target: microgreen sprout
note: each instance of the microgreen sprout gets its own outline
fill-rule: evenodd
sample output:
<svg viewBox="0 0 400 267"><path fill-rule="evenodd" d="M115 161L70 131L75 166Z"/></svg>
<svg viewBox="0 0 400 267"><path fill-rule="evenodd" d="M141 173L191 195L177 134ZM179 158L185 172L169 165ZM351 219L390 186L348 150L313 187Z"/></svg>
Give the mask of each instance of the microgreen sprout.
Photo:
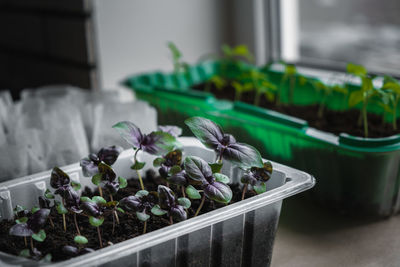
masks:
<svg viewBox="0 0 400 267"><path fill-rule="evenodd" d="M78 226L76 218L76 214L83 212L79 208L80 203L80 199L78 194L75 190L80 187L80 184L70 181L70 177L67 174L57 167L54 167L51 173L50 184L52 188L56 189L54 193L60 195L63 201L61 202L56 201L56 208L59 214L62 214L63 218L64 231L66 231L66 221L65 216L68 212L68 210L73 213L75 226L78 234L80 234L79 226Z"/></svg>
<svg viewBox="0 0 400 267"><path fill-rule="evenodd" d="M368 76L366 69L362 66L356 65L349 63L347 67L347 72L358 77L361 79L361 85L360 89L352 92L349 97L349 104L348 102L349 107L353 107L362 102L362 107L360 113L358 124L359 126L364 125L364 137L368 137L368 126L367 109L370 99L374 96L380 93L377 89L374 88L373 83L373 76Z"/></svg>
<svg viewBox="0 0 400 267"><path fill-rule="evenodd" d="M113 126L130 145L132 145L135 151L134 158L134 163L131 168L136 170L142 191L145 189L141 175L139 171L144 167L145 163L137 161L137 156L138 152L142 150L150 154L155 155L162 155L174 149L178 144L175 137L169 133L162 131L156 131L149 134L142 134L141 130L137 126L131 122L123 121L118 123Z"/></svg>
<svg viewBox="0 0 400 267"><path fill-rule="evenodd" d="M174 72L177 73L187 71L187 70L189 66L188 64L182 61L182 54L181 52L173 42L168 42L168 47L171 53L173 62Z"/></svg>
<svg viewBox="0 0 400 267"><path fill-rule="evenodd" d="M157 191L159 200L159 204L154 206L151 211L154 215L161 216L166 214L169 218L170 224L173 224L173 221L182 221L187 219L187 214L186 210L190 207L191 203L189 199L183 198L176 199L173 191L169 188L160 184Z"/></svg>
<svg viewBox="0 0 400 267"><path fill-rule="evenodd" d="M315 81L311 83L316 90L322 93L322 98L319 104L319 107L317 115L320 118L322 118L324 114L325 107L329 96L334 92L342 94L346 96L348 94L348 90L347 88L337 84L331 85L327 85L324 83L320 81Z"/></svg>
<svg viewBox="0 0 400 267"><path fill-rule="evenodd" d="M266 191L266 187L265 183L269 180L272 174L272 164L269 162L265 162L262 168L256 167L251 167L250 169L246 170L244 174L241 179L241 181L244 185L242 193L242 200L244 199L246 192L248 188L248 185L251 185L256 193L259 194L263 193Z"/></svg>
<svg viewBox="0 0 400 267"><path fill-rule="evenodd" d="M114 164L116 161L121 152L122 152L123 148L119 146L111 146L107 147L101 148L97 154L93 153L88 156L89 157L84 158L80 161L80 165L82 168L83 175L87 177L92 177L97 174L98 174L98 165L103 162L104 163L110 166ZM99 187L99 191L101 196L102 196L102 192L101 187Z"/></svg>
<svg viewBox="0 0 400 267"><path fill-rule="evenodd" d="M230 188L227 184L230 180L229 178L222 174L218 173L213 174L212 170L209 164L202 159L198 157L193 156L191 157L186 157L184 163L185 170L190 179L194 181L193 185L194 184L200 184L203 192L201 203L194 216L198 215L204 203L206 197L217 202L226 204L230 202L232 198L232 192Z"/></svg>
<svg viewBox="0 0 400 267"><path fill-rule="evenodd" d="M185 123L191 130L196 137L207 147L214 150L217 155L217 162L222 164L222 159L228 160L241 168L246 169L253 166L259 167L263 166L261 155L255 148L247 144L237 142L235 138L231 135L223 132L219 125L210 120L200 117L192 117L184 121Z"/></svg>
<svg viewBox="0 0 400 267"><path fill-rule="evenodd" d="M101 197L97 196L96 196L91 199L87 198L83 198L80 207L83 211L85 215L89 216L89 223L93 226L97 228L99 243L99 244L101 248L103 247L101 235L100 228L104 221L103 212L104 214L105 209L103 205L107 203L105 199Z"/></svg>
<svg viewBox="0 0 400 267"><path fill-rule="evenodd" d="M395 79L389 76L385 76L383 85L381 89L384 93L382 96L381 106L383 107L385 111L392 115L392 124L393 130L397 130L397 109L400 98L400 83Z"/></svg>
<svg viewBox="0 0 400 267"><path fill-rule="evenodd" d="M135 212L136 216L139 220L143 222L144 225L143 230L143 234L147 233L146 232L147 225L147 221L150 217L149 213L155 204L150 200L149 196L149 192L145 190L140 190L134 195L136 196L129 196L122 199L121 199L120 203L121 207L122 207L127 211Z"/></svg>
<svg viewBox="0 0 400 267"><path fill-rule="evenodd" d="M31 251L34 251L33 239L39 242L43 242L46 238L46 234L43 228L46 223L47 219L49 215L50 211L49 209L40 209L28 217L23 217L27 219L22 221L21 221L10 228L9 233L11 235L18 236L26 238L27 237L31 237L31 241L30 243L31 247Z"/></svg>
<svg viewBox="0 0 400 267"><path fill-rule="evenodd" d="M217 75L213 75L206 81L205 90L206 92L210 92L211 90L211 85L214 84L214 85L217 89L218 90L222 90L228 84L226 80L221 76Z"/></svg>

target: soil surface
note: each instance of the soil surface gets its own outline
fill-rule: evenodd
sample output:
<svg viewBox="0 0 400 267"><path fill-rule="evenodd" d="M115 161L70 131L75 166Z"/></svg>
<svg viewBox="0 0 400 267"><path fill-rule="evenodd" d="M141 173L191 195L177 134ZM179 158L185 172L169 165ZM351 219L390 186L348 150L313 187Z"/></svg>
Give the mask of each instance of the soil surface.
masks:
<svg viewBox="0 0 400 267"><path fill-rule="evenodd" d="M276 111L308 121L309 126L338 135L341 133L346 133L355 136L364 137L364 131L363 126L358 124L360 113L360 111L354 109L346 111L335 111L325 109L321 119L318 115L319 106L317 105L302 106L294 105L287 105L283 104L278 106L273 102L268 101L265 97L261 97L259 106L265 108ZM368 113L368 137L374 138L391 136L400 133L400 130L394 131L391 123L383 122L382 117L375 114ZM232 86L227 86L219 90L212 84L210 92L214 94L219 99L226 99L234 101L235 91ZM249 92L247 93L243 93L241 101L250 104L254 104L254 92ZM204 83L202 84L194 85L192 88L196 90L204 91L206 87Z"/></svg>
<svg viewBox="0 0 400 267"><path fill-rule="evenodd" d="M54 223L54 228L50 225L49 220L44 228L47 235L45 241L41 243L34 240L34 245L40 252L44 256L50 253L54 262L65 260L73 257L62 252L63 245L77 246L72 239L77 235L72 213L67 215L67 231L64 232L63 227L62 216L58 214L55 209L52 209L50 217ZM115 224L114 234L112 233L113 225L113 216L106 217L102 226L100 227L103 246L104 247L141 235L143 232L143 222L139 221L134 213L125 212L125 213L118 213L120 224ZM30 238L28 237L28 246L25 246L23 237L18 237L9 235L9 229L16 223L13 221L8 221L4 220L0 222L0 251L16 255L22 250L30 247ZM88 217L78 214L77 219L81 234L89 240L88 244L82 247L95 249L96 250L100 248L97 229L89 224ZM161 177L156 175L154 171L148 171L144 180L146 190L150 191L156 191L159 184L167 185ZM151 216L147 223L147 233L170 225L167 215L161 216ZM127 187L119 190L117 194L112 199L119 200L129 195L133 195L138 191L140 187L137 179L129 179ZM199 214L202 214L226 206L217 202L206 200ZM230 204L240 201L242 192L238 184L230 186L233 193L233 197ZM192 204L188 211L188 219L194 216L195 212L200 204L200 200L191 200ZM82 193L82 196L89 196L98 195L98 191L94 192L89 188L85 188ZM182 196L180 188L171 184L170 187L175 193L177 198ZM255 192L251 191L247 191L245 199L254 196ZM111 199L105 195L106 201Z"/></svg>

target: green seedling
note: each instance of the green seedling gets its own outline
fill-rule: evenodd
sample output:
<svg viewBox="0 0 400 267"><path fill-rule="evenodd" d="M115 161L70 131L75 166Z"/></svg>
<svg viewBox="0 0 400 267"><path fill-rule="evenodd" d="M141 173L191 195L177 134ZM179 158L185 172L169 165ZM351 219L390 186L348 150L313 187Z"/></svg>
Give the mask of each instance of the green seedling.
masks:
<svg viewBox="0 0 400 267"><path fill-rule="evenodd" d="M181 52L173 42L168 42L168 47L171 53L173 63L174 71L176 74L180 72L186 72L188 69L188 64L182 61L182 54Z"/></svg>
<svg viewBox="0 0 400 267"><path fill-rule="evenodd" d="M319 104L319 108L317 114L319 118L322 118L324 114L324 109L325 111L327 101L330 95L334 92L342 94L345 96L348 94L348 90L344 87L336 84L334 85L327 85L320 81L314 81L316 82L312 82L313 87L322 94L322 98Z"/></svg>
<svg viewBox="0 0 400 267"><path fill-rule="evenodd" d="M397 130L397 109L400 98L400 83L395 79L391 77L387 76L385 76L383 85L381 89L383 93L382 95L381 93L381 101L380 103L386 113L388 113L392 115L392 124L393 130Z"/></svg>

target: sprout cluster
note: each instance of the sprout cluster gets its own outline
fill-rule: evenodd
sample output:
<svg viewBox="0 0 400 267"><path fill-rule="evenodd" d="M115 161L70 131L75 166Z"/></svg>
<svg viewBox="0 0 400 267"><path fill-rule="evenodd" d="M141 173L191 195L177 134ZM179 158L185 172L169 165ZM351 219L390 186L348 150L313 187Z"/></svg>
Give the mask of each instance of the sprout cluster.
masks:
<svg viewBox="0 0 400 267"><path fill-rule="evenodd" d="M10 235L24 237L26 248L20 252L22 256L38 259L42 257L39 251L34 247L34 242L42 242L46 239L45 226L49 218L51 227L56 227L53 219L57 216L62 216L64 232L71 231L66 222L73 219L75 231L73 241L76 245L66 244L60 251L67 256L78 256L93 251L89 240L81 233L85 231L76 218L86 218L91 226L96 228L100 248L109 244L102 233L104 221L112 222L112 235L116 227L123 227L118 218L123 215L132 218L132 223L140 221L142 225L141 234L147 233L149 223L159 220L172 224L199 215L206 201L227 204L232 201L233 195L230 185L231 179L221 172L224 162L227 161L244 170L243 181L243 199L247 190L253 190L257 193L266 192L265 182L271 177L272 167L270 162L263 163L260 153L252 146L237 142L232 135L224 133L218 125L206 118L194 117L186 120L186 124L197 138L207 147L215 150L216 162L208 162L199 157L186 155L177 139L181 132L180 128L173 126L160 126L158 130L144 135L135 124L127 121L119 122L113 126L134 150L132 173L137 175L140 186L134 190L135 194L119 197L118 192L129 185L125 178L118 176L112 166L117 160L123 148L115 146L107 147L82 159L80 163L83 175L91 178L91 182L98 188L98 194L91 197L80 196L81 185L73 181L64 171L57 167L52 170L50 184L54 191L46 190L45 194L39 197L39 207L34 207L31 212L20 206L15 207L15 224L9 231ZM140 173L147 163L139 161L140 152L157 156L153 162L153 167L157 169L164 182L158 186L156 192L146 188ZM27 237L32 238L28 249ZM196 203L195 208L191 205Z"/></svg>

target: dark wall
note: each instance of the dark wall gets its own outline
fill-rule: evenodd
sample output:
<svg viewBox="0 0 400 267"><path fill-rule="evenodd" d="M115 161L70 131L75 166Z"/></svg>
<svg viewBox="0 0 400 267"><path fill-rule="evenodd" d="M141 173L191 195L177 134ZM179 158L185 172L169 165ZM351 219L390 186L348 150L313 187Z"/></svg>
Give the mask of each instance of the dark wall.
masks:
<svg viewBox="0 0 400 267"><path fill-rule="evenodd" d="M91 0L0 0L0 89L11 89L13 96L16 97L21 89L26 88L58 83L69 84L85 88L97 88L97 80L94 37L92 18Z"/></svg>

